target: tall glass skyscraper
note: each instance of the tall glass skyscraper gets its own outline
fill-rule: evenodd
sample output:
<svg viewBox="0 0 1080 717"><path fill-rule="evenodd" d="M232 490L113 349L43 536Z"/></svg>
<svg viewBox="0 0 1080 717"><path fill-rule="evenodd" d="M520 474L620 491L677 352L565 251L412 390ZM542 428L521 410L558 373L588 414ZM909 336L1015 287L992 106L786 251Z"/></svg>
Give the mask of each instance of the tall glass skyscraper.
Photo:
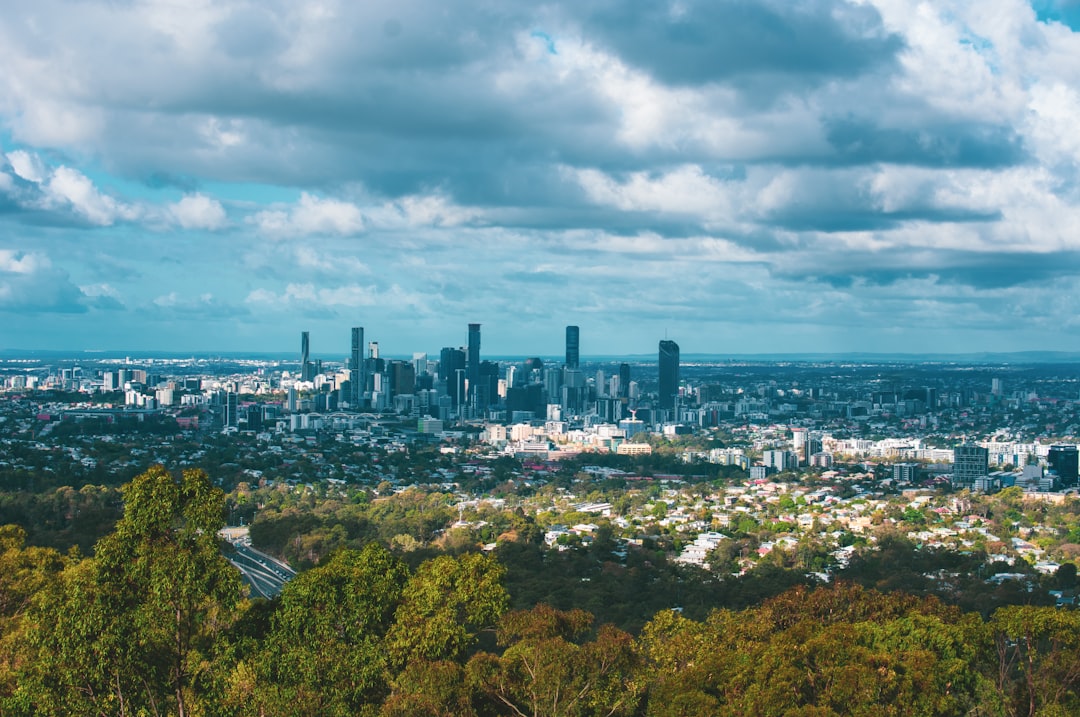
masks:
<svg viewBox="0 0 1080 717"><path fill-rule="evenodd" d="M365 364L363 355L364 337L364 327L352 327L351 332L351 348L349 372L350 376L350 405L353 410L360 409L366 387L366 379Z"/></svg>
<svg viewBox="0 0 1080 717"><path fill-rule="evenodd" d="M679 381L680 350L678 344L669 340L660 340L659 345L659 374L658 378L659 388L659 406L663 409L673 409L678 391Z"/></svg>
<svg viewBox="0 0 1080 717"><path fill-rule="evenodd" d="M301 380L305 381L309 381L313 379L313 368L310 359L310 344L308 331L302 331L301 361Z"/></svg>
<svg viewBox="0 0 1080 717"><path fill-rule="evenodd" d="M468 339L467 352L466 375L468 383L468 392L470 403L472 403L479 385L480 369L480 341L481 337L480 330L481 325L478 323L470 323L468 326Z"/></svg>
<svg viewBox="0 0 1080 717"><path fill-rule="evenodd" d="M567 369L575 369L579 368L579 359L580 335L578 326L566 326L565 351L565 365Z"/></svg>

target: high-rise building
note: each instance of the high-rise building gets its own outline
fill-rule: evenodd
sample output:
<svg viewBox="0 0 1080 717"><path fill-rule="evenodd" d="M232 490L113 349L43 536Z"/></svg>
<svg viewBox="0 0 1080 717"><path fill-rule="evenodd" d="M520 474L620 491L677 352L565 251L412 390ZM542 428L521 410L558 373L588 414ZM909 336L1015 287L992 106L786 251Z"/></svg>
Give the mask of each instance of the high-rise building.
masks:
<svg viewBox="0 0 1080 717"><path fill-rule="evenodd" d="M580 335L578 326L567 326L565 338L565 366L569 369L577 369L579 366L579 361Z"/></svg>
<svg viewBox="0 0 1080 717"><path fill-rule="evenodd" d="M466 376L468 383L469 403L475 403L476 390L479 386L480 366L480 350L481 336L479 323L469 323L468 328L468 336L466 370Z"/></svg>
<svg viewBox="0 0 1080 717"><path fill-rule="evenodd" d="M223 423L225 427L236 427L238 424L238 395L234 392L230 391L225 394L224 406Z"/></svg>
<svg viewBox="0 0 1080 717"><path fill-rule="evenodd" d="M793 437L793 451L798 465L808 465L810 453L808 450L808 429L801 427L796 427L792 429Z"/></svg>
<svg viewBox="0 0 1080 717"><path fill-rule="evenodd" d="M445 387L445 394L451 398L451 406L456 408L464 398L464 394L461 388L464 378L459 379L459 372L463 377L466 365L466 349L447 347L441 350L438 375L439 380Z"/></svg>
<svg viewBox="0 0 1080 717"><path fill-rule="evenodd" d="M959 487L973 487L976 481L988 476L989 453L986 448L972 444L964 444L954 448L953 484Z"/></svg>
<svg viewBox="0 0 1080 717"><path fill-rule="evenodd" d="M499 402L498 388L500 368L498 363L489 361L481 361L480 366L477 387L475 393L476 397L475 406L481 409L485 409Z"/></svg>
<svg viewBox="0 0 1080 717"><path fill-rule="evenodd" d="M663 409L674 409L679 386L680 349L676 342L662 339L659 343L659 374L658 378L659 388L659 406Z"/></svg>
<svg viewBox="0 0 1080 717"><path fill-rule="evenodd" d="M314 377L313 367L310 361L310 352L309 331L302 331L301 354L301 381L311 381Z"/></svg>
<svg viewBox="0 0 1080 717"><path fill-rule="evenodd" d="M350 394L349 398L350 406L355 410L361 408L367 382L366 378L365 363L363 355L364 337L364 327L352 327L351 332L351 345L349 373L350 377Z"/></svg>
<svg viewBox="0 0 1080 717"><path fill-rule="evenodd" d="M390 391L393 396L414 394L416 381L416 376L414 364L410 362L395 360L388 363L387 370L389 375Z"/></svg>
<svg viewBox="0 0 1080 717"><path fill-rule="evenodd" d="M1076 486L1078 479L1078 470L1080 470L1080 456L1076 445L1052 445L1049 450L1047 457L1048 466L1057 473L1063 487Z"/></svg>
<svg viewBox="0 0 1080 717"><path fill-rule="evenodd" d="M622 398L627 397L631 380L630 367L628 363L621 363L619 369L619 382L620 392L618 397Z"/></svg>
<svg viewBox="0 0 1080 717"><path fill-rule="evenodd" d="M543 383L544 377L544 366L543 362L540 358L534 357L526 360L524 364L524 377L523 384L539 383Z"/></svg>

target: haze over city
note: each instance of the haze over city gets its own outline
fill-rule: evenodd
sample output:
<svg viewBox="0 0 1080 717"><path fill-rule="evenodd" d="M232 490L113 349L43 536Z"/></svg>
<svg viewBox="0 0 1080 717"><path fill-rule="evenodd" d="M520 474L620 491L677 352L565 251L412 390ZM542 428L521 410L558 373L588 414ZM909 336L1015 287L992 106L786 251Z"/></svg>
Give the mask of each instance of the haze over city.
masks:
<svg viewBox="0 0 1080 717"><path fill-rule="evenodd" d="M466 322L483 324L485 354L526 356L559 353L566 324L582 326L582 355L652 354L666 334L688 353L1068 351L1077 347L1078 186L1075 117L1080 116L1080 10L1068 0L915 3L901 0L626 3L117 3L38 1L0 9L0 349L295 352L300 331L310 331L316 353L345 353L349 326L362 325L393 356L463 344Z"/></svg>

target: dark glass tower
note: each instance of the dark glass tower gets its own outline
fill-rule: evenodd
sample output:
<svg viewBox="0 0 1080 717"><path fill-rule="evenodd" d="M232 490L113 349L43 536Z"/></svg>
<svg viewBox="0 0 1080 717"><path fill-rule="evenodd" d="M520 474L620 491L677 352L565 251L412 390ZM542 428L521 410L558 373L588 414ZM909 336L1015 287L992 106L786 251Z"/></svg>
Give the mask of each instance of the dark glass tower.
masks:
<svg viewBox="0 0 1080 717"><path fill-rule="evenodd" d="M313 368L310 361L310 352L309 331L302 331L301 361L301 380L305 381L309 381L313 379Z"/></svg>
<svg viewBox="0 0 1080 717"><path fill-rule="evenodd" d="M459 374L463 375L466 365L466 351L460 348L446 347L441 350L439 365L439 380L445 384L447 393L451 398L453 407L457 407L463 398L460 388Z"/></svg>
<svg viewBox="0 0 1080 717"><path fill-rule="evenodd" d="M569 369L575 369L579 368L579 358L580 336L578 326L567 326L565 337L565 366Z"/></svg>
<svg viewBox="0 0 1080 717"><path fill-rule="evenodd" d="M351 332L350 377L350 405L354 410L360 408L366 386L366 379L365 364L363 355L364 337L364 327L352 327Z"/></svg>
<svg viewBox="0 0 1080 717"><path fill-rule="evenodd" d="M481 340L480 327L480 323L470 323L468 326L468 338L467 353L466 374L470 403L475 396L479 386L480 368L480 346Z"/></svg>
<svg viewBox="0 0 1080 717"><path fill-rule="evenodd" d="M621 363L619 369L619 397L626 397L629 395L630 373L630 367L628 363Z"/></svg>
<svg viewBox="0 0 1080 717"><path fill-rule="evenodd" d="M659 345L659 374L658 378L659 388L659 405L661 409L673 409L678 391L679 381L680 350L678 344L669 340L660 340Z"/></svg>

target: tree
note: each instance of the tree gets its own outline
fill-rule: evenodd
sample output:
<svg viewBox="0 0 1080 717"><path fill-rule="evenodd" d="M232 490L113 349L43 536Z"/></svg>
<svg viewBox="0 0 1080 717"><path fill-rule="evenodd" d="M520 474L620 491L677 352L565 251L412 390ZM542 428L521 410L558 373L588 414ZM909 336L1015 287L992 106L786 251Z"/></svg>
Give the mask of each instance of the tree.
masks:
<svg viewBox="0 0 1080 717"><path fill-rule="evenodd" d="M997 654L996 686L1011 715L1034 717L1038 715L1076 714L1080 709L1080 613L1044 607L1009 606L996 610L989 624Z"/></svg>
<svg viewBox="0 0 1080 717"><path fill-rule="evenodd" d="M58 582L65 561L54 549L25 546L26 533L22 528L14 525L0 526L0 699L10 696L14 691L18 672L27 656L23 648L26 638L26 624L24 618L31 608L31 602L35 596L49 589Z"/></svg>
<svg viewBox="0 0 1080 717"><path fill-rule="evenodd" d="M623 715L632 713L637 703L638 691L632 679L638 661L630 635L609 625L601 626L592 641L583 641L591 630L593 615L581 610L560 611L542 604L530 610L507 613L500 622L498 634L499 643L506 648L501 656L479 652L467 665L468 676L488 698L500 708L520 717L566 717L590 715Z"/></svg>
<svg viewBox="0 0 1080 717"><path fill-rule="evenodd" d="M473 643L478 630L493 626L506 609L508 597L500 582L506 570L494 558L473 553L457 557L441 556L422 564L404 587L401 603L395 613L394 621L387 635L387 646L396 664L401 668L413 660L458 660Z"/></svg>
<svg viewBox="0 0 1080 717"><path fill-rule="evenodd" d="M238 666L231 700L252 714L351 716L380 702L388 693L388 656L383 643L407 577L407 567L377 543L370 543L361 550L340 549L317 567L305 572L285 586L262 649L247 663Z"/></svg>
<svg viewBox="0 0 1080 717"><path fill-rule="evenodd" d="M216 533L224 524L224 496L201 470L186 470L179 480L161 466L155 466L124 487L125 510L113 533L99 541L94 560L84 560L65 571L61 585L42 596L30 640L36 651L35 665L24 681L23 704L39 715L104 712L188 715L199 710L214 681L212 654L215 640L231 622L242 591L238 573L220 553Z"/></svg>

